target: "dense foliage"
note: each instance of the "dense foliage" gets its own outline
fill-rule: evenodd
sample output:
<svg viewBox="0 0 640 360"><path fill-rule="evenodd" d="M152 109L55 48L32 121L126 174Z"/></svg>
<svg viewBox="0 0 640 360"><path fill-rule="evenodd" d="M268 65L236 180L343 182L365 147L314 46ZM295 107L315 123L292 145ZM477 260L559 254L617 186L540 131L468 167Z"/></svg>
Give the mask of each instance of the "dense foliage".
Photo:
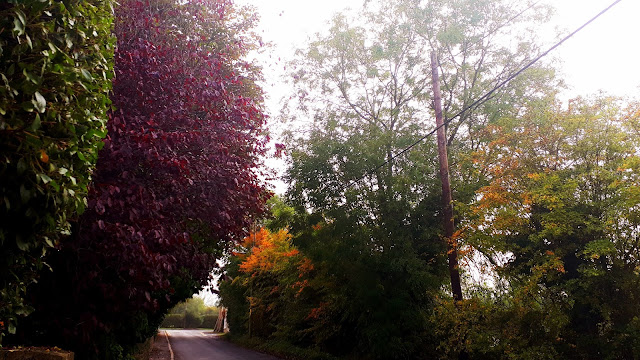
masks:
<svg viewBox="0 0 640 360"><path fill-rule="evenodd" d="M443 276L434 275L424 263L425 254L417 254L410 245L397 243L388 251L370 252L366 240L372 233L363 228L352 232L349 238L341 223L309 225L310 219L296 219L307 226L309 231L301 231L295 238L286 230L261 230L248 236L225 270L229 280L220 284L222 304L229 308L229 325L232 333L262 338L276 344L285 343L301 349L319 350L337 355L356 355L374 358L403 358L432 353L433 347L426 346L434 338L427 321L432 301L430 296L438 292ZM276 218L270 226L283 220Z"/></svg>
<svg viewBox="0 0 640 360"><path fill-rule="evenodd" d="M227 0L123 0L112 10L110 1L8 1L0 6L0 179L0 337L14 332L4 342L64 346L83 359L130 359L137 345L153 335L163 318L169 326L197 326L215 317L198 298L180 304L206 283L220 256L230 255L220 277L220 294L233 336L264 342L308 358L391 359L640 359L640 103L601 95L562 103L555 96L561 83L547 66L532 67L480 105L452 117L537 54L536 34L529 27L547 19L548 8L506 0L372 0L355 16L337 14L326 31L300 50L289 66L293 94L283 106L289 186L286 201L276 197L266 203L272 217L261 219L267 197L258 172L266 141L259 70L243 58L261 42L251 31L257 17ZM429 137L400 157L393 156L433 128L428 51L437 51L448 136L455 205L456 237L466 299L454 302L449 293L435 144ZM112 26L117 44L112 72Z"/></svg>
<svg viewBox="0 0 640 360"><path fill-rule="evenodd" d="M419 280L434 279L435 270L418 261L409 262L410 247L401 247L401 233L395 230L390 248L366 248L356 235L371 241L377 237L363 227L349 230L338 216L327 224L305 211L299 215L282 203L272 202L273 218L265 223L274 233L264 229L246 238L226 270L230 281L221 282L222 302L229 306L231 331L261 339L269 344L288 343L299 348L310 348L349 358L423 358L460 359L461 354L476 359L640 359L637 302L640 278L640 227L639 136L640 111L637 103L626 104L617 98L572 99L566 109L560 103L532 102L520 116L499 118L484 130L478 149L464 166L487 182L477 190L473 201L460 209L459 239L466 269L475 266L467 275L484 276L485 284L467 278L467 298L456 305L445 291L421 286ZM283 226L293 229L295 236L277 229ZM372 342L384 338L379 346Z"/></svg>
<svg viewBox="0 0 640 360"><path fill-rule="evenodd" d="M553 92L548 86L555 83L552 71L542 66L536 68L512 84L493 93L489 101L455 117L457 113L524 64L537 55L535 35L526 27L545 19L546 8L537 9L541 15L517 17L518 8L508 1L463 1L452 6L446 1L375 1L355 16L339 14L332 20L328 34L320 36L299 52L292 64L291 78L294 94L284 108L283 119L291 124L304 124L285 133L291 156L291 165L287 177L290 183L289 196L298 209L309 209L328 220L343 217L354 230L362 226L374 232L369 247L387 249L404 241L413 242L418 253L428 254L420 248L424 242L431 246L441 238L438 220L442 215L434 200L440 198L440 187L433 139L429 139L415 147L413 153L394 158L435 126L431 106L430 50L439 54L439 67L442 77L445 122L451 120L447 127L452 163L459 165L478 145L478 131L496 119L518 113L527 102L550 96ZM454 200L468 202L482 181L461 167L452 166ZM518 36L519 44L509 43L498 40L507 33Z"/></svg>
<svg viewBox="0 0 640 360"><path fill-rule="evenodd" d="M477 152L475 160L489 180L489 184L478 191L478 197L471 207L473 214L469 223L468 243L489 259L504 288L499 298L506 303L493 306L516 315L502 318L503 325L516 330L500 341L494 343L500 353L509 348L511 354L534 353L551 358L580 359L636 359L640 356L637 300L640 296L640 242L639 192L638 171L640 143L635 130L640 119L636 107L621 108L620 100L599 97L591 100L577 99L570 101L567 110L556 104L533 105L521 117L504 119L487 128L482 151Z"/></svg>
<svg viewBox="0 0 640 360"><path fill-rule="evenodd" d="M456 232L465 280L465 301L455 303L446 290L446 250L441 238L440 190L433 142L429 139L395 160L392 156L431 129L428 48L439 51L446 119L451 117L537 54L535 35L526 26L544 19L545 11L520 14L515 2L494 0L434 1L373 1L356 17L338 14L326 32L299 51L291 66L293 93L281 115L289 125L286 135L289 158L287 201L294 209L274 203L275 218L246 242L226 268L229 278L221 283L222 302L229 306L230 331L273 342L284 342L349 358L534 359L640 359L638 322L640 227L638 105L602 96L561 103L555 97L560 81L544 66L529 70L481 104L447 126L456 213Z"/></svg>
<svg viewBox="0 0 640 360"><path fill-rule="evenodd" d="M285 229L273 233L265 229L250 234L236 250L235 255L228 267L227 276L231 277L231 281L223 283L221 288L223 299L223 304L229 308L231 326L240 331L249 333L256 336L266 337L276 331L276 327L282 327L282 321L273 321L273 319L292 318L285 313L294 312L295 294L303 291L305 286L304 271L299 273L299 269L303 262L309 262L303 258L291 243L291 236Z"/></svg>
<svg viewBox="0 0 640 360"><path fill-rule="evenodd" d="M87 206L86 197L99 150L106 132L107 112L110 102L108 94L111 87L114 41L111 34L113 17L110 0L71 1L21 1L9 0L0 4L0 252L0 339L6 333L14 333L17 317L27 315L31 309L25 298L25 289L37 281L39 271L47 271L46 256L71 230L71 223Z"/></svg>
<svg viewBox="0 0 640 360"><path fill-rule="evenodd" d="M251 217L260 212L267 194L260 184L257 173L258 157L264 152L262 94L255 81L259 75L255 67L242 59L258 41L249 33L255 18L227 1L121 1L115 11L117 44L112 99L115 110L110 113L107 138L101 151L86 211L75 225L72 237L64 242L50 262L54 272L30 293L39 302L24 337L29 340L56 344L73 350L82 358L118 359L130 353L135 345L153 334L167 310L205 284L223 249L235 240L241 239Z"/></svg>
<svg viewBox="0 0 640 360"><path fill-rule="evenodd" d="M496 83L496 76L503 77L536 55L534 36L525 26L545 18L521 17L511 22L504 21L518 12L511 3L504 1L464 1L452 6L447 1L375 1L355 16L339 15L332 20L328 33L320 36L299 52L292 64L291 79L295 94L284 107L283 119L291 124L304 124L286 133L291 162L287 175L290 202L300 214L306 214L304 223L292 227L294 242L313 262L326 271L331 294L335 299L335 338L352 340L328 349L335 353L359 353L371 358L406 358L435 356L436 340L429 318L446 281L446 248L441 229L440 190L434 142L429 138L404 156L394 159L394 155L412 143L435 125L430 113L431 85L429 51L434 50L440 54L446 120ZM552 72L540 68L498 93L490 102L464 114L449 125L449 139L455 176L454 196L457 201L469 201L482 182L456 165L478 146L476 132L484 125L500 117L515 114L528 102L548 95L548 91L528 91L552 80ZM507 32L517 33L528 46L515 46L499 42L496 37ZM320 223L321 229L311 230Z"/></svg>

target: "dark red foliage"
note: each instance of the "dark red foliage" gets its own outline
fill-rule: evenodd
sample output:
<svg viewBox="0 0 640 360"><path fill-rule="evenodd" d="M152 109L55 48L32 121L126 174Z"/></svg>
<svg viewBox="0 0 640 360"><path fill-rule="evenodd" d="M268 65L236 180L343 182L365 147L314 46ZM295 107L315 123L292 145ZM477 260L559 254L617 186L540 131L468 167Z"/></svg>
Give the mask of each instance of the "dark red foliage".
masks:
<svg viewBox="0 0 640 360"><path fill-rule="evenodd" d="M262 111L262 93L254 82L259 72L242 59L254 44L246 32L254 19L243 17L227 0L172 1L122 1L116 12L117 47L112 101L116 110L111 114L105 146L100 154L87 209L70 240L64 244L54 265L54 282L71 292L67 314L56 325L68 332L65 341L81 337L90 342L96 331L112 332L141 311L155 319L196 286L205 283L223 246L243 237L252 217L261 212L268 194L262 186L258 174L259 156L263 154L266 139L262 134L265 118ZM64 286L60 274L73 282Z"/></svg>

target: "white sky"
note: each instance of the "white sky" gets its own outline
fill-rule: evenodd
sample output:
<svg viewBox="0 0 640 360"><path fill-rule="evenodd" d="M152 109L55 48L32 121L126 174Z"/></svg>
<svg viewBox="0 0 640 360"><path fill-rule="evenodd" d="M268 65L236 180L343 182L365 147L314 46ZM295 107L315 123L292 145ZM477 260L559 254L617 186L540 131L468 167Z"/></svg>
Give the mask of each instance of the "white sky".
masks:
<svg viewBox="0 0 640 360"><path fill-rule="evenodd" d="M563 99L578 95L589 95L601 90L613 95L640 97L640 41L640 27L637 22L640 9L640 0L623 0L608 12L556 49L549 55L561 59L560 74L571 88L563 94ZM273 48L257 57L264 67L266 82L263 87L267 94L267 109L272 118L272 127L277 127L274 120L280 109L282 97L290 94L284 80L284 63L292 58L295 49L303 46L317 32L322 32L332 15L347 8L358 10L362 5L364 0L334 0L314 1L292 0L236 0L236 5L251 5L256 7L261 19L258 29L264 40L273 43ZM554 29L562 29L561 34L568 34L613 2L612 0L542 0L555 6L557 11L552 21L540 31L544 50L556 43L551 35L556 33ZM285 189L283 182L274 182L276 193L283 193ZM283 168L281 161L268 160L267 164L278 169ZM523 0L523 9L527 5Z"/></svg>
<svg viewBox="0 0 640 360"><path fill-rule="evenodd" d="M562 67L567 83L572 87L571 91L573 95L587 95L602 90L613 95L638 97L640 93L640 69L637 64L640 59L640 48L638 44L640 33L640 28L637 17L640 13L640 0L623 0L607 12L558 48L555 55L561 58L564 62ZM572 31L614 1L610 0L559 0L555 6L559 9L554 22L562 24Z"/></svg>
<svg viewBox="0 0 640 360"><path fill-rule="evenodd" d="M601 89L616 95L640 95L640 70L637 65L640 57L638 14L640 14L640 0L623 0L608 12L550 54L560 58L565 62L562 68L569 85L573 87L570 95L584 95L593 93ZM290 59L295 48L303 46L314 33L322 31L333 14L347 8L357 9L362 6L363 0L334 0L314 1L292 0L235 0L238 5L248 4L256 7L261 17L259 31L265 40L273 42L275 46L270 54L263 54L260 59L264 62L267 81L265 89L271 98L268 105L271 112L277 112L280 97L286 93L286 89L283 85L282 73L283 62ZM543 0L556 7L557 12L551 23L541 29L541 33L550 34L556 26L565 29L564 34L576 28L613 2L612 0ZM544 49L554 44L553 39L549 38ZM275 64L278 58L282 60L279 64ZM527 5L522 0L523 8Z"/></svg>
<svg viewBox="0 0 640 360"><path fill-rule="evenodd" d="M601 89L612 95L640 97L640 28L638 17L640 13L640 0L623 0L608 12L549 54L563 61L560 67L561 75L570 87L563 97L594 94ZM315 1L293 0L236 0L236 5L252 5L256 7L261 18L258 30L265 42L272 42L274 46L268 52L258 55L258 61L263 64L266 81L263 87L267 94L267 109L273 121L279 110L282 97L289 94L284 78L284 63L292 58L295 48L303 47L309 38L317 32L322 32L332 15L348 7L355 10L362 6L364 0L331 0ZM544 50L556 43L549 34L555 34L554 29L558 27L563 35L574 30L613 2L612 0L542 0L556 7L557 11L552 21L540 31ZM281 173L284 166L282 161L268 160L267 165L275 168ZM286 188L282 181L273 182L276 193L283 193ZM214 302L210 296L207 302ZM523 8L527 5L523 0Z"/></svg>

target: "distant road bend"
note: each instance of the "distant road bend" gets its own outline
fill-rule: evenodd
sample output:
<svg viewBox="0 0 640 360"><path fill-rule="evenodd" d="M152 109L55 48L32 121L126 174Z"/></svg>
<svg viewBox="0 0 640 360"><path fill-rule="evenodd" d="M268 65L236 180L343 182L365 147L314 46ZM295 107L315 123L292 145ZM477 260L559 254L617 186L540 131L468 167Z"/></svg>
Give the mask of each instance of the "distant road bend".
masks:
<svg viewBox="0 0 640 360"><path fill-rule="evenodd" d="M279 358L242 348L221 339L210 331L206 330L167 330L171 346L174 354L175 360L279 360Z"/></svg>

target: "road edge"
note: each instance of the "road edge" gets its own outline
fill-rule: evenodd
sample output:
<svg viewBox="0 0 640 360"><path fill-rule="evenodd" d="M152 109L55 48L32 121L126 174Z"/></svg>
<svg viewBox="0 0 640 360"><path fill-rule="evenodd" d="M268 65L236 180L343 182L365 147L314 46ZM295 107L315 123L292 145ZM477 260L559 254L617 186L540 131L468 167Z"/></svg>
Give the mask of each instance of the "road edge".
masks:
<svg viewBox="0 0 640 360"><path fill-rule="evenodd" d="M174 352L173 352L171 344L169 339L169 335L167 331L165 329L164 331L167 342L170 354L170 360L174 360Z"/></svg>

